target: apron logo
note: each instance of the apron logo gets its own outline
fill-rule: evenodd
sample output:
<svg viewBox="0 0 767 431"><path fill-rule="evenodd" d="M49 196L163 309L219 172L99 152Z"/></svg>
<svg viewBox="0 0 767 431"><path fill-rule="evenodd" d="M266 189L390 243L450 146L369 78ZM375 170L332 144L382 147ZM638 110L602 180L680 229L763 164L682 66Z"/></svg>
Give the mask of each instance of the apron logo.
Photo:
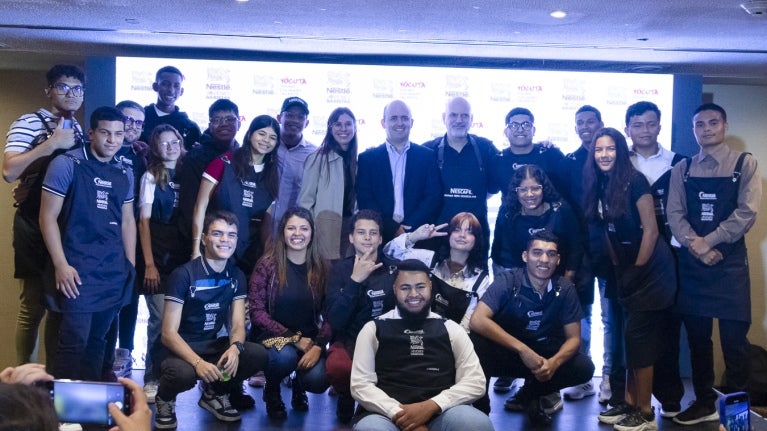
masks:
<svg viewBox="0 0 767 431"><path fill-rule="evenodd" d="M700 200L717 200L717 196L716 193L706 193L702 191L700 191L698 196Z"/></svg>
<svg viewBox="0 0 767 431"><path fill-rule="evenodd" d="M93 181L95 185L99 187L112 188L112 182L107 180L104 180L98 177L95 177Z"/></svg>

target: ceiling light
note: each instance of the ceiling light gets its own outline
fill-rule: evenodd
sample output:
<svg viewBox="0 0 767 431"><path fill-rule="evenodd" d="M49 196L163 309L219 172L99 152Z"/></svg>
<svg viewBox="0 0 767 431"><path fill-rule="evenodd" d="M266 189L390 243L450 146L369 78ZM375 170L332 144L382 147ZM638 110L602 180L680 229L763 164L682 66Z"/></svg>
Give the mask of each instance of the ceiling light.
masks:
<svg viewBox="0 0 767 431"><path fill-rule="evenodd" d="M555 10L550 13L550 16L557 19L562 19L566 17L567 15L568 14L564 11L560 10Z"/></svg>
<svg viewBox="0 0 767 431"><path fill-rule="evenodd" d="M250 1L248 0L235 0L238 2L242 2L242 3Z"/></svg>

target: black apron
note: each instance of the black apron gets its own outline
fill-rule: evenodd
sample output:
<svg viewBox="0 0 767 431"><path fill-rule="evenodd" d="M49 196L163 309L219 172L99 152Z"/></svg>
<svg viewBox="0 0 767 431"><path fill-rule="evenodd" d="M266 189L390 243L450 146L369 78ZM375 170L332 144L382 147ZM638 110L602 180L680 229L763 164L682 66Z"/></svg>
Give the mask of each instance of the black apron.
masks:
<svg viewBox="0 0 767 431"><path fill-rule="evenodd" d="M686 247L681 248L679 254L679 294L677 300L677 308L682 314L751 322L750 281L745 239L742 237L734 243L721 243L714 247L722 253L724 260L713 266L705 265L693 256ZM746 152L739 156L733 175L725 177L689 177L689 162L685 168L684 181L688 221L695 232L702 237L715 230L720 223L729 217L737 207L737 203L741 169Z"/></svg>

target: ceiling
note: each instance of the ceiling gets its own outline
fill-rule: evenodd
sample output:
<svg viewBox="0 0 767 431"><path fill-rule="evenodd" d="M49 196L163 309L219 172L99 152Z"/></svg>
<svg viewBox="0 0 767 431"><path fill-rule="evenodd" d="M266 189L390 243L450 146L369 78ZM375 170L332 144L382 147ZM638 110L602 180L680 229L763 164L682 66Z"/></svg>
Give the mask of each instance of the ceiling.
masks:
<svg viewBox="0 0 767 431"><path fill-rule="evenodd" d="M423 62L439 64L542 69L649 72L702 74L706 83L734 83L767 85L767 1L743 0L471 0L411 1L291 0L287 1L183 0L0 0L0 68L47 68L55 62L83 58L87 55L145 55L249 59L282 58L313 61L385 61L394 63ZM557 8L569 13L564 19L554 19L548 14ZM762 12L760 16L748 15L740 3Z"/></svg>

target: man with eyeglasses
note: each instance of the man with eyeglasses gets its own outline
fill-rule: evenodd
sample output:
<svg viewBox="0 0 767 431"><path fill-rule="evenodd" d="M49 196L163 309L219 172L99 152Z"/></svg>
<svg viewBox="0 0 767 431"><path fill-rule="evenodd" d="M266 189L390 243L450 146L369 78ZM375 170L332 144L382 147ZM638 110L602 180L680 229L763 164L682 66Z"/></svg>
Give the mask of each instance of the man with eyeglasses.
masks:
<svg viewBox="0 0 767 431"><path fill-rule="evenodd" d="M279 176L279 183L278 196L275 201L273 218L273 231L276 232L277 226L284 213L288 208L298 205L298 195L301 188L304 164L307 157L316 150L317 146L305 139L303 131L309 124L309 110L307 102L299 97L292 96L284 100L277 119L281 126L280 141L277 148Z"/></svg>
<svg viewBox="0 0 767 431"><path fill-rule="evenodd" d="M594 365L588 356L579 353L581 309L573 284L563 277L554 274L560 259L557 237L549 231L543 230L532 235L522 256L526 267L508 270L498 274L479 301L470 321L471 338L488 382L491 376L506 375L525 378L525 384L503 407L510 411L526 411L531 421L536 424L551 424L551 414L559 408L548 395L561 389L588 381L593 375ZM485 395L473 404L480 410L490 413L489 398Z"/></svg>
<svg viewBox="0 0 767 431"><path fill-rule="evenodd" d="M13 244L15 252L15 277L22 280L19 314L17 318L16 339L17 360L19 364L38 361L33 354L37 344L38 328L46 312L42 302L43 287L42 270L48 255L39 227L39 214L42 183L48 163L58 154L84 145L83 131L73 114L82 107L85 75L80 68L70 65L55 65L46 73L47 85L43 92L51 104L50 110L42 108L33 113L23 115L13 122L8 132L3 162L3 178L9 183L18 179L19 183L13 191L16 208L13 225ZM58 322L60 318L57 313L48 313L45 332L46 361L50 364L54 363L58 332Z"/></svg>
<svg viewBox="0 0 767 431"><path fill-rule="evenodd" d="M208 129L201 139L200 145L191 149L184 158L184 163L179 169L176 175L177 180L180 185L178 222L180 233L186 237L182 240L184 244L190 244L188 251L190 258L192 254L191 245L193 241L193 236L192 230L194 209L203 173L209 163L226 152L235 150L240 144L234 139L240 127L239 108L235 103L227 99L219 99L212 103L209 109L209 124ZM194 238L198 243L200 238Z"/></svg>
<svg viewBox="0 0 767 431"><path fill-rule="evenodd" d="M169 124L176 128L183 137L185 147L187 151L200 142L201 136L200 129L196 123L190 119L186 113L181 111L176 104L177 100L184 94L183 82L185 78L178 68L171 66L164 66L157 71L155 81L152 85L152 89L158 94L157 102L144 107L144 111L146 118L140 141L147 142L152 131L158 124Z"/></svg>
<svg viewBox="0 0 767 431"><path fill-rule="evenodd" d="M501 192L503 200L509 192L508 188L515 169L521 165L534 164L542 168L558 190L562 190L563 181L561 181L558 168L560 161L564 158L564 154L556 147L542 143L534 144L533 139L535 134L534 117L531 111L522 107L515 107L505 117L506 126L504 132L509 142L509 147L505 148L494 157L491 164L491 193Z"/></svg>
<svg viewBox="0 0 767 431"><path fill-rule="evenodd" d="M491 160L498 152L492 141L469 133L473 123L473 116L469 102L460 96L448 100L442 116L446 129L446 134L422 145L436 153L442 181L442 206L435 224L448 223L457 213L465 211L472 213L477 217L484 232L484 258L488 256L490 232L487 214L487 197L490 186L490 178L489 173Z"/></svg>
<svg viewBox="0 0 767 431"><path fill-rule="evenodd" d="M194 387L198 379L203 381L203 390L198 405L223 422L241 421L239 409L230 402L230 393L241 391L243 380L266 366L268 351L260 344L246 341L245 314L245 303L247 288L245 276L232 259L237 244L238 222L235 214L225 211L215 211L205 216L201 241L204 254L172 271L168 279L162 323L162 348L158 353L161 365L160 381L156 398L155 429L175 429L177 425L175 406L177 395ZM225 324L229 326L228 336L218 336Z"/></svg>

